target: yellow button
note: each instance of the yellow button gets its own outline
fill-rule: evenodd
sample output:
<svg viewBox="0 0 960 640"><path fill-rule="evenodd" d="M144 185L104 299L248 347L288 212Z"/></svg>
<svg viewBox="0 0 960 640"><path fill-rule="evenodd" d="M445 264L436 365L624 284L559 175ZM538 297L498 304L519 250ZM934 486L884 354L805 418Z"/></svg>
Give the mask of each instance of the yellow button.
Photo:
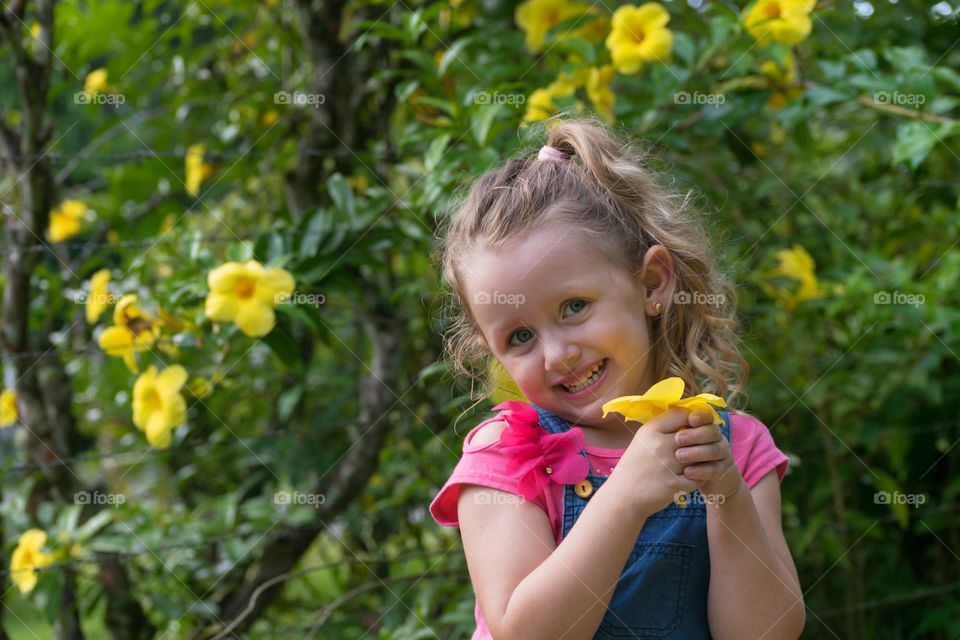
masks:
<svg viewBox="0 0 960 640"><path fill-rule="evenodd" d="M593 485L589 480L585 479L575 485L575 491L578 496L585 499L590 497L593 492Z"/></svg>

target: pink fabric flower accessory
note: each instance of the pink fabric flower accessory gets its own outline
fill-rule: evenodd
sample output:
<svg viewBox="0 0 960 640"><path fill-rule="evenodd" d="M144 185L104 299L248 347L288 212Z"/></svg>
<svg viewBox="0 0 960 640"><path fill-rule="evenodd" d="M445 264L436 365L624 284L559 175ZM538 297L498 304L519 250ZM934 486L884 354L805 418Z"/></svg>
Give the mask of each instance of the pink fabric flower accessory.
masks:
<svg viewBox="0 0 960 640"><path fill-rule="evenodd" d="M561 434L551 434L539 425L537 411L527 403L511 399L496 406L493 411L503 410L501 417L507 424L500 437L500 445L511 457L507 464L507 472L519 476L519 492L526 500L533 500L552 482L559 484L574 484L586 478L589 470L589 462L580 452L583 448L583 436L579 426Z"/></svg>

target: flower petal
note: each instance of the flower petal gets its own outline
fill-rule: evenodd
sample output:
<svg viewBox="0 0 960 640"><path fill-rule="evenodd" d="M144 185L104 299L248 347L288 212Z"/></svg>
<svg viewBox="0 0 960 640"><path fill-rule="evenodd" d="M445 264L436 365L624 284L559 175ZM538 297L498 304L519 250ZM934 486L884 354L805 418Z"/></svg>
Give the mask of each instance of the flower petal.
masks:
<svg viewBox="0 0 960 640"><path fill-rule="evenodd" d="M222 293L233 291L237 280L246 275L246 271L242 265L236 262L228 262L214 269L208 274L207 283L210 290Z"/></svg>
<svg viewBox="0 0 960 640"><path fill-rule="evenodd" d="M235 320L238 326L245 335L252 337L257 337L265 335L271 331L275 323L275 313L272 307L253 301L243 301L238 305L238 309Z"/></svg>

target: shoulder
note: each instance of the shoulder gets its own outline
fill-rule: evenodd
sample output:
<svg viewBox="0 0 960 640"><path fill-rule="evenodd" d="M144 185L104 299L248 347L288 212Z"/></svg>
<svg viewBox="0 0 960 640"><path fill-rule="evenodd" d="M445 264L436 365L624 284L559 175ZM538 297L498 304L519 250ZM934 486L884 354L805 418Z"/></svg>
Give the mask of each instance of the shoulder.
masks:
<svg viewBox="0 0 960 640"><path fill-rule="evenodd" d="M789 459L777 446L767 426L754 416L740 412L730 412L731 430L731 447L734 458L748 486L752 488L771 470L776 469L778 479L782 480L788 469Z"/></svg>
<svg viewBox="0 0 960 640"><path fill-rule="evenodd" d="M467 437L467 444L474 447L490 444L499 441L501 433L508 425L503 419L495 419L478 426L473 432L472 437Z"/></svg>

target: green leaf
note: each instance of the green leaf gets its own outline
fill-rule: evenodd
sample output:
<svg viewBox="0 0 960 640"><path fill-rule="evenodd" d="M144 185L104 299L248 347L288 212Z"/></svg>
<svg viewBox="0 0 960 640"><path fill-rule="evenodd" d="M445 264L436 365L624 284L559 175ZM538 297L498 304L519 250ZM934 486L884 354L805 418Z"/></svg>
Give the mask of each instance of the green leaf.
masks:
<svg viewBox="0 0 960 640"><path fill-rule="evenodd" d="M909 521L909 509L906 503L899 499L902 494L899 484L893 477L881 470L874 468L873 471L874 482L878 491L874 496L874 501L878 504L885 504L889 507L896 519L901 529L906 529Z"/></svg>
<svg viewBox="0 0 960 640"><path fill-rule="evenodd" d="M472 41L474 37L465 37L457 40L442 54L440 62L437 66L437 75L442 76L446 73L448 69L453 62L458 61L465 64L460 54Z"/></svg>
<svg viewBox="0 0 960 640"><path fill-rule="evenodd" d="M300 247L300 253L302 257L315 256L322 240L325 236L332 221L331 217L327 211L323 209L319 209L310 217L304 229Z"/></svg>
<svg viewBox="0 0 960 640"><path fill-rule="evenodd" d="M487 146L489 131L497 115L503 108L501 104L481 105L471 113L471 128L478 146L483 147Z"/></svg>
<svg viewBox="0 0 960 640"><path fill-rule="evenodd" d="M354 196L352 190L340 173L335 173L327 179L327 188L336 208L340 211L346 213L348 218L352 224L355 220L356 214Z"/></svg>
<svg viewBox="0 0 960 640"><path fill-rule="evenodd" d="M674 42L673 49L677 56L684 64L687 67L693 66L693 63L696 51L693 39L686 33L681 32L674 35Z"/></svg>
<svg viewBox="0 0 960 640"><path fill-rule="evenodd" d="M914 170L922 163L938 140L930 124L920 121L912 121L900 125L897 132L897 137L892 150L892 162L895 165L905 161Z"/></svg>
<svg viewBox="0 0 960 640"><path fill-rule="evenodd" d="M448 143L452 137L452 134L443 134L432 140L425 155L425 168L427 172L432 172L437 166L443 156L445 150Z"/></svg>

